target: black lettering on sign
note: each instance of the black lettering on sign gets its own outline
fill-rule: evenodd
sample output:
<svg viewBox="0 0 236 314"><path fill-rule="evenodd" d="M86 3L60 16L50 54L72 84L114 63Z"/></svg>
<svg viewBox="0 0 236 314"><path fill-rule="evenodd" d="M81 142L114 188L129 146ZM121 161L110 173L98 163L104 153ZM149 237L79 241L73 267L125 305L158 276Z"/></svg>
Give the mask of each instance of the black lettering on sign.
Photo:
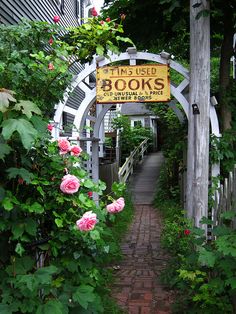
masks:
<svg viewBox="0 0 236 314"><path fill-rule="evenodd" d="M157 86L154 86L155 91L156 90L160 90L164 88L164 83L161 83L165 80L160 78L159 79L155 79L154 84Z"/></svg>
<svg viewBox="0 0 236 314"><path fill-rule="evenodd" d="M102 85L101 87L104 92L110 91L112 88L112 81L109 79L104 79L106 80L102 80Z"/></svg>
<svg viewBox="0 0 236 314"><path fill-rule="evenodd" d="M128 82L128 85L129 89L134 90L135 90L139 89L140 85L140 82L136 79L132 79Z"/></svg>
<svg viewBox="0 0 236 314"><path fill-rule="evenodd" d="M142 80L142 89L145 90L145 89L146 84L149 89L150 90L152 90L152 88L150 84L150 81L153 79L151 78L147 79L149 80L143 79Z"/></svg>
<svg viewBox="0 0 236 314"><path fill-rule="evenodd" d="M126 86L126 81L123 79L118 79L117 81L116 79L114 86L116 90L121 91L125 90Z"/></svg>

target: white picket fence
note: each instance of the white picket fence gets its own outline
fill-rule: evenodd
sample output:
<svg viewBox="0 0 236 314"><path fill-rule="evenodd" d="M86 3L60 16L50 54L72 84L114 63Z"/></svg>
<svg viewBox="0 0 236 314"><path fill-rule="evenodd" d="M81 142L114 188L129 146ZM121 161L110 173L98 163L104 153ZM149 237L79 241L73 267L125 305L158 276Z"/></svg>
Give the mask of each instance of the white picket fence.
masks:
<svg viewBox="0 0 236 314"><path fill-rule="evenodd" d="M133 172L135 165L139 162L144 158L144 155L147 150L148 146L148 138L146 138L141 144L132 151L129 157L127 157L125 162L120 168L118 173L119 181L120 182L125 183L129 177Z"/></svg>
<svg viewBox="0 0 236 314"><path fill-rule="evenodd" d="M213 216L213 220L218 224L221 224L222 221L220 217L221 213L223 213L227 211L236 211L236 166L235 164L234 169L234 170L229 173L228 178L224 178L224 183L219 186L214 195L214 205L212 211ZM231 227L236 228L236 219L234 219L234 220Z"/></svg>

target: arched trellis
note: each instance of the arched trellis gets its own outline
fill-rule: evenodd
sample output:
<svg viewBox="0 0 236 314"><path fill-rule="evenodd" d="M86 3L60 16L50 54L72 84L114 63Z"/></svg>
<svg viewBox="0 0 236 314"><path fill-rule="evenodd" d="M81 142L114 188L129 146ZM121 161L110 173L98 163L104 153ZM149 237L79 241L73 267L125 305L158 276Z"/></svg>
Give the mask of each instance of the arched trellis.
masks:
<svg viewBox="0 0 236 314"><path fill-rule="evenodd" d="M171 84L171 94L182 107L187 119L192 112L191 104L189 104L187 91L189 84L189 71L180 64L168 58L166 53L155 54L144 52L138 52L132 48L128 48L126 52L119 55L112 54L107 58L96 56L91 63L85 65L85 69L76 76L75 76L71 86L64 94L64 99L56 107L56 111L54 117L54 121L57 126L61 123L63 112L71 114L74 118L73 123L75 127L72 131L72 138L78 136L78 129L81 133L84 128L87 119L95 121L93 137L84 139L92 142L92 176L96 181L98 178L98 169L99 132L101 124L105 115L112 105L110 104L102 105L102 108L96 117L90 117L89 112L91 107L96 101L96 87L88 84L87 80L91 74L95 73L97 67L108 65L114 62L129 61L129 65L135 65L137 60L141 60L163 64L169 64L170 68L182 75L183 79L180 84L176 86L172 81ZM67 104L70 94L77 86L85 93L85 97L77 109L70 108ZM210 113L211 133L218 137L220 137L218 120L215 108L212 104L210 107ZM183 113L174 105L174 101L170 101L169 105L175 112L179 119L183 121ZM217 176L219 173L219 165L215 165L212 168L212 175Z"/></svg>

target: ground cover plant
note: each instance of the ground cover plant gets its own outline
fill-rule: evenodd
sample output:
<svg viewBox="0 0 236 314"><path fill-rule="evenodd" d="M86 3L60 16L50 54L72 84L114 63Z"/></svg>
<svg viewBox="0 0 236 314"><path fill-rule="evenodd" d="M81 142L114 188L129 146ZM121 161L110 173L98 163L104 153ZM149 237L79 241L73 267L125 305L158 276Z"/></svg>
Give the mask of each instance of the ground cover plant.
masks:
<svg viewBox="0 0 236 314"><path fill-rule="evenodd" d="M203 229L194 228L192 221L186 218L186 213L183 209L180 199L179 179L184 165L182 159L184 146L182 132L182 128L178 129L178 125L173 123L173 120L166 109L158 108L160 116L162 113L163 123L167 124L166 129L169 129L171 135L175 131L175 141L174 146L168 138L163 146L165 160L159 180L157 195L155 199L155 206L162 211L164 219L164 224L162 232L161 240L163 247L170 253L170 259L166 269L162 275L162 280L167 286L176 291L176 301L173 307L173 313L235 313L235 276L236 272L235 237L236 233L232 226L235 216L235 212L228 211L222 214L218 225L206 217L202 219L202 225L204 229L206 225L212 225L212 237L208 240ZM211 163L221 161L225 172L232 168L234 161L234 154L232 151L234 144L233 129L224 134L221 140L213 139L211 145ZM172 121L170 126L168 126L168 118ZM173 180L173 174L176 174L175 180ZM212 203L210 198L209 207ZM177 164L179 167L172 167Z"/></svg>
<svg viewBox="0 0 236 314"><path fill-rule="evenodd" d="M166 193L162 191L163 186L160 186L155 203L157 208L162 211L164 218L164 226L162 232L161 241L163 246L170 254L170 259L166 269L162 275L162 279L165 284L172 289L175 289L177 295L175 304L173 306L173 313L234 313L235 309L235 289L236 259L235 248L236 232L232 227L232 223L235 218L235 212L233 211L222 213L220 218L221 224L216 225L214 221L206 218L201 219L203 226L212 225L212 238L207 240L204 230L193 227L192 222L186 218L185 213L176 198L166 197ZM161 174L165 178L165 172Z"/></svg>

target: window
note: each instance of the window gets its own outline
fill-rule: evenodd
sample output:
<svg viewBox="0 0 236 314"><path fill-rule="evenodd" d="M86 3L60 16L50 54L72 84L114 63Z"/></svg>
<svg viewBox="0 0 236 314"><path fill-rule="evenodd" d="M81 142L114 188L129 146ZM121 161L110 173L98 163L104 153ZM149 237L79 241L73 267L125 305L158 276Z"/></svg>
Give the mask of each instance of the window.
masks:
<svg viewBox="0 0 236 314"><path fill-rule="evenodd" d="M142 123L141 120L138 120L134 121L134 127L142 127Z"/></svg>

